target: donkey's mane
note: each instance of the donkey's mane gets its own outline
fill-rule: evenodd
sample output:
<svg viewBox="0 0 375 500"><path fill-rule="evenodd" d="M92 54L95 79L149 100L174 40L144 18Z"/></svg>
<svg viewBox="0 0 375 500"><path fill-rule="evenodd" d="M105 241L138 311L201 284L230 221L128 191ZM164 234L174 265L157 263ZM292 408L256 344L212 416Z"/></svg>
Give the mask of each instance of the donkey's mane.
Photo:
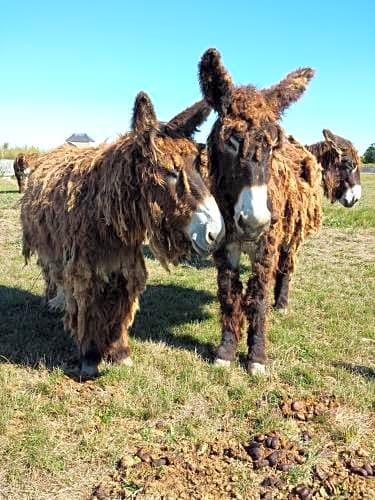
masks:
<svg viewBox="0 0 375 500"><path fill-rule="evenodd" d="M141 143L136 142L136 133L130 132L119 137L113 144L81 149L61 147L39 157L38 167L31 176L30 183L37 185L42 192L36 193L31 189L25 195L30 217L38 218L42 207L46 223L48 236L39 235L40 240L45 240L45 253L57 252L50 259L62 259L64 254L73 247L81 247L93 262L111 257L102 255L104 247L117 248L121 243L130 246L143 240L146 230L152 235L158 222L162 225L162 215L159 205L150 201L150 190L165 185L159 163L168 169L183 169L184 163L183 156L187 154L196 155L198 150L193 141L182 138L172 139L166 132ZM43 200L43 207L39 206L41 196ZM30 255L26 249L26 259ZM165 255L166 261L171 256Z"/></svg>

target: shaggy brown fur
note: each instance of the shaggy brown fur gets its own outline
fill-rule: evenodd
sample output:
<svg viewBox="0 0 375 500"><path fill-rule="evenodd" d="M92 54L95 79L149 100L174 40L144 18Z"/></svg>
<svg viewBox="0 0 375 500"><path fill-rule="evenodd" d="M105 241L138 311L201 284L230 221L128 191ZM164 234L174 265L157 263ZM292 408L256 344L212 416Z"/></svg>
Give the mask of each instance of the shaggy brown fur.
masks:
<svg viewBox="0 0 375 500"><path fill-rule="evenodd" d="M252 374L265 364L265 333L269 290L273 280L292 273L295 267L297 251L306 236L318 230L321 224L321 170L312 154L299 144L287 141L277 121L285 108L301 96L314 72L310 69L302 69L291 73L277 85L265 90L259 90L254 87L235 87L221 61L220 54L214 49L209 49L202 57L199 70L203 96L219 115L208 139L208 175L211 189L218 203L226 224L226 237L224 245L214 255L218 276L218 294L221 306L222 341L217 354L218 361L230 361L234 358L237 345L240 338L242 314L246 316L248 323L248 369ZM234 207L244 186L267 185L269 206L272 215L271 222L252 242L238 230L234 221ZM242 251L248 252L252 260L252 275L243 294L239 274L239 258ZM280 254L284 256L282 269L278 268Z"/></svg>
<svg viewBox="0 0 375 500"><path fill-rule="evenodd" d="M39 153L33 152L31 153L22 153L18 154L14 162L13 166L15 175L19 188L19 192L22 193L26 190L28 177L31 171L34 167L34 165L37 160L39 156Z"/></svg>
<svg viewBox="0 0 375 500"><path fill-rule="evenodd" d="M210 193L195 170L200 149L190 137L196 128L209 115L209 107L202 101L189 108L166 125L157 121L151 102L146 94L140 92L135 103L131 132L120 137L115 143L87 149L59 148L42 156L30 179L29 187L22 200L23 251L26 261L34 251L47 279L46 293L54 292L54 284L63 289L65 298L65 327L70 330L79 347L82 370L94 375L102 357L116 361L127 360L130 351L128 335L137 307L139 295L145 287L147 275L141 248L147 234L156 255L163 263L176 262L190 251L191 246L186 234L186 227L196 206Z"/></svg>
<svg viewBox="0 0 375 500"><path fill-rule="evenodd" d="M305 147L317 158L323 169L323 187L326 197L333 203L341 199L345 191L355 185L360 185L360 159L358 153L350 141L334 134L330 131L324 128L323 133L325 141L310 145Z"/></svg>

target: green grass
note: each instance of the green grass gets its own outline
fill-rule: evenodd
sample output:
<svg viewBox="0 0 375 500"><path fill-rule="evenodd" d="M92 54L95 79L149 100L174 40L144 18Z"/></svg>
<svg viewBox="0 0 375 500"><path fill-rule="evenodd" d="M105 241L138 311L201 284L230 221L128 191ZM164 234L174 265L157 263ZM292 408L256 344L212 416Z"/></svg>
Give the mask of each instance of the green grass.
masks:
<svg viewBox="0 0 375 500"><path fill-rule="evenodd" d="M347 228L362 229L375 228L374 208L375 206L375 175L371 174L361 174L363 192L361 200L350 209L345 209L337 202L332 204L325 199L324 202L324 223L326 227L341 228Z"/></svg>
<svg viewBox="0 0 375 500"><path fill-rule="evenodd" d="M200 266L182 265L167 274L154 259L147 258L150 280L132 331L133 368L102 365L102 375L97 380L79 384L63 372L76 358L75 346L62 328L59 315L48 313L40 304L43 282L35 262L25 268L20 254L19 197L14 180L0 179L0 498L87 498L93 487L114 472L116 460L140 447L156 450L193 450L206 444L224 447L236 443L246 443L254 434L277 429L298 440L300 430L296 421L282 418L277 405L284 395L297 398L325 391L336 395L340 403L339 413L314 421L314 439L308 444L309 460L303 467L292 468L287 478L291 485L308 479L313 466L321 459L324 443L330 441L350 449L363 448L375 458L375 444L372 438L375 406L374 369L375 322L373 309L375 292L375 176L363 175L364 198L352 210L325 204L325 226L320 235L307 241L301 253L297 272L293 280L290 312L285 316L271 312L268 339L269 372L265 378L250 378L244 370L245 340L241 345L238 361L227 371L211 365L220 336L214 267L208 261ZM262 475L238 465L238 491L256 492ZM144 483L135 469L124 483L136 492ZM249 267L243 259L244 276ZM167 479L168 467L163 473Z"/></svg>

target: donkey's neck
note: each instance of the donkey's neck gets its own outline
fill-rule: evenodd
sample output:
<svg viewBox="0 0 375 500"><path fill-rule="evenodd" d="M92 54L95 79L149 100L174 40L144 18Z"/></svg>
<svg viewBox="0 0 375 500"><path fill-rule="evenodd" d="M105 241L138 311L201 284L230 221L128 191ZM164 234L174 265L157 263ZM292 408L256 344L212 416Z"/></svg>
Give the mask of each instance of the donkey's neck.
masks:
<svg viewBox="0 0 375 500"><path fill-rule="evenodd" d="M130 148L120 148L110 147L100 160L91 171L91 182L97 185L97 192L93 199L94 209L97 215L97 220L102 222L102 231L114 232L116 236L125 244L131 244L136 241L143 240L149 223L149 201L152 188L152 180L143 170L145 165L140 165L141 161L136 161Z"/></svg>
<svg viewBox="0 0 375 500"><path fill-rule="evenodd" d="M325 141L320 142L310 145L305 146L316 158L324 170L327 170L334 163L335 157L332 151L332 147Z"/></svg>
<svg viewBox="0 0 375 500"><path fill-rule="evenodd" d="M336 180L335 171L334 167L337 161L337 155L332 148L332 147L327 141L323 141L311 145L305 146L316 158L318 162L322 168L322 185L324 194L329 200L334 201L334 187Z"/></svg>

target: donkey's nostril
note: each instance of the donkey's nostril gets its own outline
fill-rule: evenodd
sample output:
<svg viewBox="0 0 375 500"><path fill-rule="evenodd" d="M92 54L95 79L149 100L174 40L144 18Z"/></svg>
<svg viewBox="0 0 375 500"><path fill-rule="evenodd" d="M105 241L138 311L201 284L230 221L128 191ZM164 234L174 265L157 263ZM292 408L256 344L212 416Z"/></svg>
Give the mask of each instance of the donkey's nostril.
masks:
<svg viewBox="0 0 375 500"><path fill-rule="evenodd" d="M208 240L210 243L214 243L215 241L215 237L210 231L208 234Z"/></svg>

